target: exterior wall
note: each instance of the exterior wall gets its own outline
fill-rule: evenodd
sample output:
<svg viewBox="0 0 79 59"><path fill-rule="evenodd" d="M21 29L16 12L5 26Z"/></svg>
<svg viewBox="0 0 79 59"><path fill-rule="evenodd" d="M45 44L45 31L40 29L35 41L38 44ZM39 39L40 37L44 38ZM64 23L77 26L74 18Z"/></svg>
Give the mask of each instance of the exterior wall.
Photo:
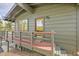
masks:
<svg viewBox="0 0 79 59"><path fill-rule="evenodd" d="M32 32L35 30L35 18L42 16L45 16L43 17L48 16L51 17L49 19L45 19L45 31L53 31L53 29L56 33L55 38L55 42L62 47L66 49L72 51L70 50L75 50L76 48L76 11L75 4L49 4L51 5L46 5L36 8L34 13L32 14L27 13L27 12L23 14L17 18L16 19L18 20L29 19L29 31Z"/></svg>

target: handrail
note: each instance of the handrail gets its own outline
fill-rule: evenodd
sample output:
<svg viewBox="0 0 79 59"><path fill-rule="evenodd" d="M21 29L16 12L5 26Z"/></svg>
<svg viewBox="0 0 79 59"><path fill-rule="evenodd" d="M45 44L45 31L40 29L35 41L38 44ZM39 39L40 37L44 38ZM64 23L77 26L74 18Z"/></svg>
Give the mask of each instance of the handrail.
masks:
<svg viewBox="0 0 79 59"><path fill-rule="evenodd" d="M32 37L36 39L38 38L39 40L43 40L41 39L46 40L50 40L48 38L44 38L36 37Z"/></svg>
<svg viewBox="0 0 79 59"><path fill-rule="evenodd" d="M34 32L32 33L39 34L55 34L55 32Z"/></svg>

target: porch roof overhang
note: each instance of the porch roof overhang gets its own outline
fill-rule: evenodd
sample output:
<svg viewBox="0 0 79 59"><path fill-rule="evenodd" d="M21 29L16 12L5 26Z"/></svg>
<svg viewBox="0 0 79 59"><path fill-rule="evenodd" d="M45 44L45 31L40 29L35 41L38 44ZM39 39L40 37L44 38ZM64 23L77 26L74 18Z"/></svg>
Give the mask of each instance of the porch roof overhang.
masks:
<svg viewBox="0 0 79 59"><path fill-rule="evenodd" d="M41 4L39 3L16 3L10 10L7 14L5 18L5 20L14 21L15 21L17 16L20 16L18 15L23 13L21 12L27 12L31 14L34 12L34 8L35 8Z"/></svg>

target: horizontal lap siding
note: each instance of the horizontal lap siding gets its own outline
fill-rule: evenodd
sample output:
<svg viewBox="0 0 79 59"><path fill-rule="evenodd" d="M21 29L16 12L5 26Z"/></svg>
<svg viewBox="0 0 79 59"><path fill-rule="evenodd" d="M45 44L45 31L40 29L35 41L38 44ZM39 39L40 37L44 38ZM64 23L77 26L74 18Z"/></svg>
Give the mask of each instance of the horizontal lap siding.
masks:
<svg viewBox="0 0 79 59"><path fill-rule="evenodd" d="M29 18L29 31L32 31L32 33L35 29L35 19L36 17L45 16L49 16L50 18L49 19L45 19L45 31L53 31L53 29L56 33L55 38L55 42L59 43L57 44L67 49L68 50L72 50L76 48L76 9L74 4L50 4L52 5L47 5L36 8L34 13L32 14L27 13L27 12L22 15L17 19L21 19L24 18L22 19L26 19ZM21 17L23 17L21 18L20 17Z"/></svg>
<svg viewBox="0 0 79 59"><path fill-rule="evenodd" d="M51 25L50 25L51 26L51 29L55 30L57 33L55 37L55 42L57 42L62 47L68 50L75 50L76 47L76 13L75 13L75 8L72 8L72 6L70 7L68 6L68 7L66 7L67 8L67 10L64 10L61 8L61 10L62 12L61 12L57 14L59 16L55 18L52 18L52 19L56 19L55 21L52 20L53 23L51 23ZM60 10L57 11L55 12L59 12ZM65 7L65 6L63 8ZM60 9L60 8L59 9ZM63 12L63 13L62 13ZM52 25L52 26L51 25Z"/></svg>
<svg viewBox="0 0 79 59"><path fill-rule="evenodd" d="M36 12L35 16L48 16L51 18L49 19L45 19L45 31L53 31L53 29L56 33L55 38L55 42L62 47L68 50L75 50L76 48L76 10L75 5L71 4L70 5L64 4L54 4L56 5L51 5L44 7L46 6L43 6L39 8L38 9Z"/></svg>

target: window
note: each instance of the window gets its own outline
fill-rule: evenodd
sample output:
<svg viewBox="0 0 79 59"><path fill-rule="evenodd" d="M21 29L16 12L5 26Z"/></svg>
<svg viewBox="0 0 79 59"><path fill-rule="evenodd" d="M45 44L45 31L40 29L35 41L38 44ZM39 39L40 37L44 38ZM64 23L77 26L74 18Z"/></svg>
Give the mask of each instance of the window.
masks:
<svg viewBox="0 0 79 59"><path fill-rule="evenodd" d="M28 20L20 20L20 31L25 32L23 31L28 31Z"/></svg>
<svg viewBox="0 0 79 59"><path fill-rule="evenodd" d="M38 18L36 18L35 27L35 31L41 32L44 31L44 18L42 17Z"/></svg>

